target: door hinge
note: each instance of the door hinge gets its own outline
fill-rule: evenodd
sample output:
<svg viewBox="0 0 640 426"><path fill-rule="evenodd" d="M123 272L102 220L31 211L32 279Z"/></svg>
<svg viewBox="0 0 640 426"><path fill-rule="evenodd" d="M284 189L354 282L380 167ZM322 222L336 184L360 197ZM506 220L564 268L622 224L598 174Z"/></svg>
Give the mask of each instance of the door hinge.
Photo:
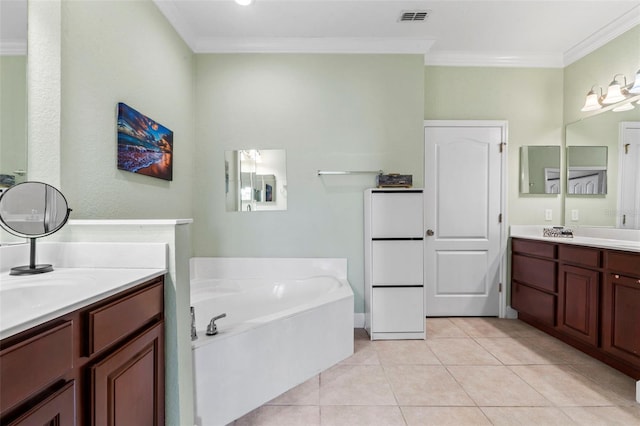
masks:
<svg viewBox="0 0 640 426"><path fill-rule="evenodd" d="M498 292L501 293L502 291L502 283L498 283Z"/></svg>
<svg viewBox="0 0 640 426"><path fill-rule="evenodd" d="M628 154L629 152L630 144L628 143L624 145L625 154Z"/></svg>
<svg viewBox="0 0 640 426"><path fill-rule="evenodd" d="M623 214L622 219L622 225L626 225L626 214Z"/></svg>
<svg viewBox="0 0 640 426"><path fill-rule="evenodd" d="M501 212L498 217L498 223L502 223L502 220L503 216Z"/></svg>
<svg viewBox="0 0 640 426"><path fill-rule="evenodd" d="M502 153L504 149L505 145L506 147L506 142L501 142L499 145L499 152Z"/></svg>

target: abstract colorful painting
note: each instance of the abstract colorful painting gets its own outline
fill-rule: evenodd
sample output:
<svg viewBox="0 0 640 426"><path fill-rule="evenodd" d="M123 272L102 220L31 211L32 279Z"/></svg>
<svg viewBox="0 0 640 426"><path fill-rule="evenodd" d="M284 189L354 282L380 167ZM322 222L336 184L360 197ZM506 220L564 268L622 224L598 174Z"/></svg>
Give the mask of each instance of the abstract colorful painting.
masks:
<svg viewBox="0 0 640 426"><path fill-rule="evenodd" d="M173 160L173 132L160 124L123 103L118 103L117 133L118 155L117 165L118 169L171 181L173 176L172 170Z"/></svg>

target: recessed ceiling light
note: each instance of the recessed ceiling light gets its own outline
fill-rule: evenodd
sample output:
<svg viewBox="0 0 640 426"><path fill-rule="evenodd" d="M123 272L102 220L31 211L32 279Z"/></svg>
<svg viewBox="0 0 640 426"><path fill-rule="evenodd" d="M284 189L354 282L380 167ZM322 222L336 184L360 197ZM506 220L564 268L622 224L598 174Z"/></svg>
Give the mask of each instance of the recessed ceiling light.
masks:
<svg viewBox="0 0 640 426"><path fill-rule="evenodd" d="M251 4L252 2L253 4L253 0L235 0L236 3L240 5L246 6Z"/></svg>

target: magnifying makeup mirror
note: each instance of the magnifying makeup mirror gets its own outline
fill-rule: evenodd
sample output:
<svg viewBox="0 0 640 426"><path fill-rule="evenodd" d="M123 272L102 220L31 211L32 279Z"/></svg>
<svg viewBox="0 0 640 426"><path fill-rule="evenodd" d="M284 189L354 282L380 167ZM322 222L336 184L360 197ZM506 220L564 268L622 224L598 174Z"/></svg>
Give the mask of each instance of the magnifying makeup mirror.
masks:
<svg viewBox="0 0 640 426"><path fill-rule="evenodd" d="M39 182L24 182L11 187L0 196L0 226L13 235L30 239L30 261L29 265L15 267L11 269L10 275L27 275L43 273L53 271L52 264L36 264L36 239L52 234L60 229L67 221L71 211L63 194L51 185Z"/></svg>

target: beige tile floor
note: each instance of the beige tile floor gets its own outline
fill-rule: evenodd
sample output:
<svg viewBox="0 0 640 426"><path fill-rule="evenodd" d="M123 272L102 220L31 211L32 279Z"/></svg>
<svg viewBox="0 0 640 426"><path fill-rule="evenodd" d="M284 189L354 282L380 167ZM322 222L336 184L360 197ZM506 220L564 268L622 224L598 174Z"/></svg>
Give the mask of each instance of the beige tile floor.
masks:
<svg viewBox="0 0 640 426"><path fill-rule="evenodd" d="M640 425L640 404L635 402L635 380L519 321L493 318L428 318L426 341L370 341L364 329L355 329L354 355L234 422L234 426L261 425L349 425L395 426L401 425Z"/></svg>

